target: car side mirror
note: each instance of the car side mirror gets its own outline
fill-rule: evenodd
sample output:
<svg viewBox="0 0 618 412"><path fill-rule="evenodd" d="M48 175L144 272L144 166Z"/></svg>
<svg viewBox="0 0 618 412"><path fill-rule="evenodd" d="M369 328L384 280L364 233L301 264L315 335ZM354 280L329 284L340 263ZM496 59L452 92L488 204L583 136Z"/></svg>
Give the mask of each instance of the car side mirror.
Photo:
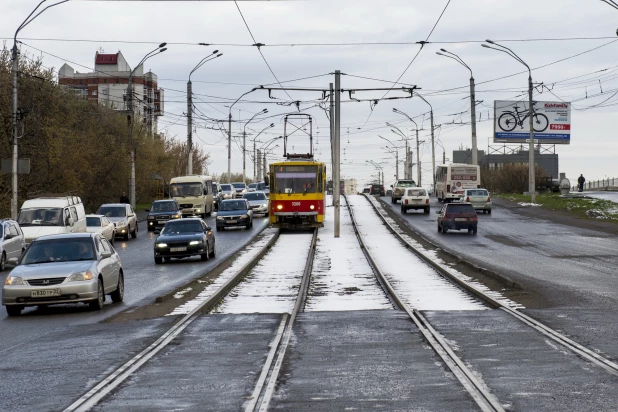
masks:
<svg viewBox="0 0 618 412"><path fill-rule="evenodd" d="M206 227L205 230L205 232L210 232L212 229L210 227Z"/></svg>
<svg viewBox="0 0 618 412"><path fill-rule="evenodd" d="M104 260L105 258L109 258L113 255L112 254L111 252L105 252L105 251L101 253L101 256Z"/></svg>
<svg viewBox="0 0 618 412"><path fill-rule="evenodd" d="M132 213L127 216L129 217L134 217L135 215L136 214Z"/></svg>
<svg viewBox="0 0 618 412"><path fill-rule="evenodd" d="M160 230L156 230L155 229L154 234L158 234L156 235L160 234Z"/></svg>
<svg viewBox="0 0 618 412"><path fill-rule="evenodd" d="M71 217L70 216L67 220L67 222L69 226L73 226L74 224L74 219Z"/></svg>

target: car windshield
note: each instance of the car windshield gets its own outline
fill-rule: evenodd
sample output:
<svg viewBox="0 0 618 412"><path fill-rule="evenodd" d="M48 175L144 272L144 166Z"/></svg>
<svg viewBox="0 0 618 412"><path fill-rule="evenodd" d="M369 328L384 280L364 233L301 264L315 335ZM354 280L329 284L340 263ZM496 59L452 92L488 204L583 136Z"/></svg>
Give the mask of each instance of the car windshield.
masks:
<svg viewBox="0 0 618 412"><path fill-rule="evenodd" d="M171 235L189 233L193 233L202 232L203 230L201 223L198 221L184 221L171 221L166 224L162 230L161 234L167 235Z"/></svg>
<svg viewBox="0 0 618 412"><path fill-rule="evenodd" d="M152 204L150 211L153 212L160 212L175 211L177 210L176 206L174 202L156 202Z"/></svg>
<svg viewBox="0 0 618 412"><path fill-rule="evenodd" d="M107 217L117 218L118 217L126 217L126 208L123 206L103 206L98 209L97 214L99 214L103 215Z"/></svg>
<svg viewBox="0 0 618 412"><path fill-rule="evenodd" d="M248 193L242 196L249 201L261 200L265 200L266 198L265 194L261 192L255 192L251 193Z"/></svg>
<svg viewBox="0 0 618 412"><path fill-rule="evenodd" d="M221 211L226 211L243 210L247 210L246 203L244 200L242 201L226 201L222 202L218 209Z"/></svg>
<svg viewBox="0 0 618 412"><path fill-rule="evenodd" d="M61 262L87 260L94 260L96 255L94 252L93 244L90 237L82 237L78 238L68 238L48 240L34 240L23 256L21 264L26 265L53 262Z"/></svg>
<svg viewBox="0 0 618 412"><path fill-rule="evenodd" d="M232 183L232 186L236 189L241 189L241 190L246 188L246 185L243 183Z"/></svg>
<svg viewBox="0 0 618 412"><path fill-rule="evenodd" d="M86 225L89 227L100 227L101 225L101 219L98 217L87 217L86 220Z"/></svg>
<svg viewBox="0 0 618 412"><path fill-rule="evenodd" d="M417 186L415 182L413 181L398 181L396 185L396 187L415 187Z"/></svg>
<svg viewBox="0 0 618 412"><path fill-rule="evenodd" d="M34 208L32 209L23 209L19 212L18 223L22 226L31 226L35 225L44 226L62 226L62 208Z"/></svg>
<svg viewBox="0 0 618 412"><path fill-rule="evenodd" d="M247 186L250 188L257 188L258 185L256 183L252 183Z"/></svg>
<svg viewBox="0 0 618 412"><path fill-rule="evenodd" d="M488 196L488 194L487 190L479 189L475 190L468 190L467 192L467 196Z"/></svg>
<svg viewBox="0 0 618 412"><path fill-rule="evenodd" d="M275 170L275 187L278 194L282 194L284 193L291 194L300 193L298 194L316 193L317 187L316 188L318 166L302 165L296 166L277 166Z"/></svg>
<svg viewBox="0 0 618 412"><path fill-rule="evenodd" d="M191 183L174 183L170 185L170 192L172 197L202 196L203 190L203 185L197 182Z"/></svg>
<svg viewBox="0 0 618 412"><path fill-rule="evenodd" d="M363 193L370 193L370 188L364 188L363 191Z"/></svg>
<svg viewBox="0 0 618 412"><path fill-rule="evenodd" d="M415 189L411 190L408 190L408 196L426 196L426 193L424 189Z"/></svg>
<svg viewBox="0 0 618 412"><path fill-rule="evenodd" d="M449 214L456 213L475 213L475 211L472 205L466 204L456 205L458 204L449 204L448 207L447 211Z"/></svg>
<svg viewBox="0 0 618 412"><path fill-rule="evenodd" d="M224 184L220 185L220 187L221 191L231 191L232 189L232 185L228 184Z"/></svg>

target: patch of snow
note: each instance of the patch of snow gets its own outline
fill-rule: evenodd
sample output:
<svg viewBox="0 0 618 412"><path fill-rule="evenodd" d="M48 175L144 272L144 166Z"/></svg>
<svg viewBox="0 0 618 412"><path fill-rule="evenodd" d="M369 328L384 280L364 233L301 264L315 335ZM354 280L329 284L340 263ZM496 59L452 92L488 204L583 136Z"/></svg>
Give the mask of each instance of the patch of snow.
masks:
<svg viewBox="0 0 618 412"><path fill-rule="evenodd" d="M340 311L361 310L394 309L380 286L360 247L358 240L354 232L350 216L345 203L345 199L341 196L341 203L340 238L334 238L334 208L330 207L326 208L325 223L324 227L319 229L311 281L307 296L305 311ZM330 205L332 196L327 196L326 202Z"/></svg>
<svg viewBox="0 0 618 412"><path fill-rule="evenodd" d="M487 307L441 276L432 268L411 252L404 247L396 237L392 235L376 214L373 208L363 196L354 195L348 197L356 218L359 230L366 246L370 251L378 266L403 300L412 307L419 310L487 310Z"/></svg>
<svg viewBox="0 0 618 412"><path fill-rule="evenodd" d="M187 288L174 294L173 297L176 299L181 299L183 298L185 294L189 293L192 290L194 290L190 287Z"/></svg>
<svg viewBox="0 0 618 412"><path fill-rule="evenodd" d="M312 238L312 233L283 233L273 247L260 261L241 283L233 289L223 302L213 313L291 313L297 297Z"/></svg>
<svg viewBox="0 0 618 412"><path fill-rule="evenodd" d="M518 205L526 207L524 206L538 207L542 205L534 203L519 202Z"/></svg>
<svg viewBox="0 0 618 412"><path fill-rule="evenodd" d="M241 268L258 254L262 249L272 238L276 234L276 229L266 229L261 236L258 241L246 247L238 256L234 261L232 265L220 274L215 281L206 288L195 298L176 308L165 316L182 315L186 315L212 296L220 287L237 273Z"/></svg>
<svg viewBox="0 0 618 412"><path fill-rule="evenodd" d="M483 284L476 281L470 277L453 268L438 256L437 252L433 250L427 250L418 242L406 234L394 220L388 216L381 204L371 197L370 200L378 209L384 218L404 240L408 244L421 254L442 267L445 271L488 296L513 309L525 309L525 307L505 297L500 293L490 289Z"/></svg>

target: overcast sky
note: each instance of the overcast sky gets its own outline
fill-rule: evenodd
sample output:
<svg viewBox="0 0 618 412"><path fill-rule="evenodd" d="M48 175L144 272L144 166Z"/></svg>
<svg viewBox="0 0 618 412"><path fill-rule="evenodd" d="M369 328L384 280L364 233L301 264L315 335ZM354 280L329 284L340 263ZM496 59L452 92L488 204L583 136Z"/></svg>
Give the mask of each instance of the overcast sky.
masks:
<svg viewBox="0 0 618 412"><path fill-rule="evenodd" d="M159 129L177 139L186 140L186 82L190 71L204 57L217 48L224 56L207 63L192 75L196 117L226 120L231 102L258 85L276 85L276 81L253 43L264 43L261 51L279 81L286 86L327 89L335 70L342 71L342 88L388 88L403 74L400 83L417 86L434 108L436 131L436 165L441 163L444 149L449 160L454 149L471 147L468 83L469 71L454 61L435 54L441 47L456 53L473 69L477 87L478 140L479 150L487 150L493 131L493 100L525 99L527 76L525 67L507 55L480 47L480 40L519 40L501 43L513 49L533 69L533 80L554 88L534 95L537 101L573 101L571 145L556 146L561 170L574 180L581 172L589 180L618 176L616 121L618 78L618 11L598 0L452 0L425 45L411 64L420 47L416 42L426 40L449 0L241 1L237 2L255 38L253 42L234 1L72 1L47 10L19 34L23 50L31 57L42 55L46 66L58 69L65 61L82 73L91 70L97 49L111 54L120 50L132 67L159 42L168 42L168 51L147 61L144 68L158 74L160 87L165 89L165 116L160 118ZM350 102L347 93L342 95L341 129L342 177L356 177L360 183L369 183L376 169L365 161L370 160L383 164L387 185L394 181L395 161L382 147L389 144L377 136L381 135L400 146L404 144L385 122L390 122L414 139L411 122L392 111L393 106L413 117L423 129L420 133L423 184L431 182L431 146L428 105L419 99L382 100L374 107L368 102ZM259 143L283 134L283 114L296 111L296 107L284 105L291 100L283 91L273 91L271 100L266 91L256 91L244 97L232 110L233 120L245 120L266 107L273 116L247 125L247 149L253 151L252 137L272 122L276 125L258 137ZM328 120L323 110L316 106L322 97L321 92L288 91L292 99L301 101L300 108L313 116L316 157L330 164ZM211 120L195 119L196 143L211 154L210 173L227 171L227 139ZM39 0L4 0L0 23L0 37L11 39L18 25L36 5ZM232 142L232 172L242 172L241 140ZM289 140L296 151L307 149L307 139L294 134ZM375 91L354 94L357 99L381 99L385 92ZM269 159L281 159L283 146L277 147ZM233 136L241 134L243 123L233 123ZM401 91L392 90L386 97L405 97ZM247 156L247 175L253 175L253 165ZM539 39L594 38L577 40L537 40ZM200 42L213 44L207 47L196 45Z"/></svg>

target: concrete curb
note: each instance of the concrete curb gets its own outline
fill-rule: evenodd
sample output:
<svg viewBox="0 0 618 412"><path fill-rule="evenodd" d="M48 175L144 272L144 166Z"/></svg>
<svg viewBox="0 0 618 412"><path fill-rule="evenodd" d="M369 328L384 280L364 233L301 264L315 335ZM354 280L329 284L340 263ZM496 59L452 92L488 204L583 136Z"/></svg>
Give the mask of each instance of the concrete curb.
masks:
<svg viewBox="0 0 618 412"><path fill-rule="evenodd" d="M442 252L456 260L458 264L462 264L487 276L493 278L504 285L512 289L516 289L520 290L523 289L521 285L507 276L489 269L480 266L465 259L460 255L453 251L445 248L441 245L439 245L428 239L410 225L406 224L405 226L411 230L424 241L433 246L438 251ZM383 204L384 208L387 213L392 211L388 205L379 197L378 201Z"/></svg>

